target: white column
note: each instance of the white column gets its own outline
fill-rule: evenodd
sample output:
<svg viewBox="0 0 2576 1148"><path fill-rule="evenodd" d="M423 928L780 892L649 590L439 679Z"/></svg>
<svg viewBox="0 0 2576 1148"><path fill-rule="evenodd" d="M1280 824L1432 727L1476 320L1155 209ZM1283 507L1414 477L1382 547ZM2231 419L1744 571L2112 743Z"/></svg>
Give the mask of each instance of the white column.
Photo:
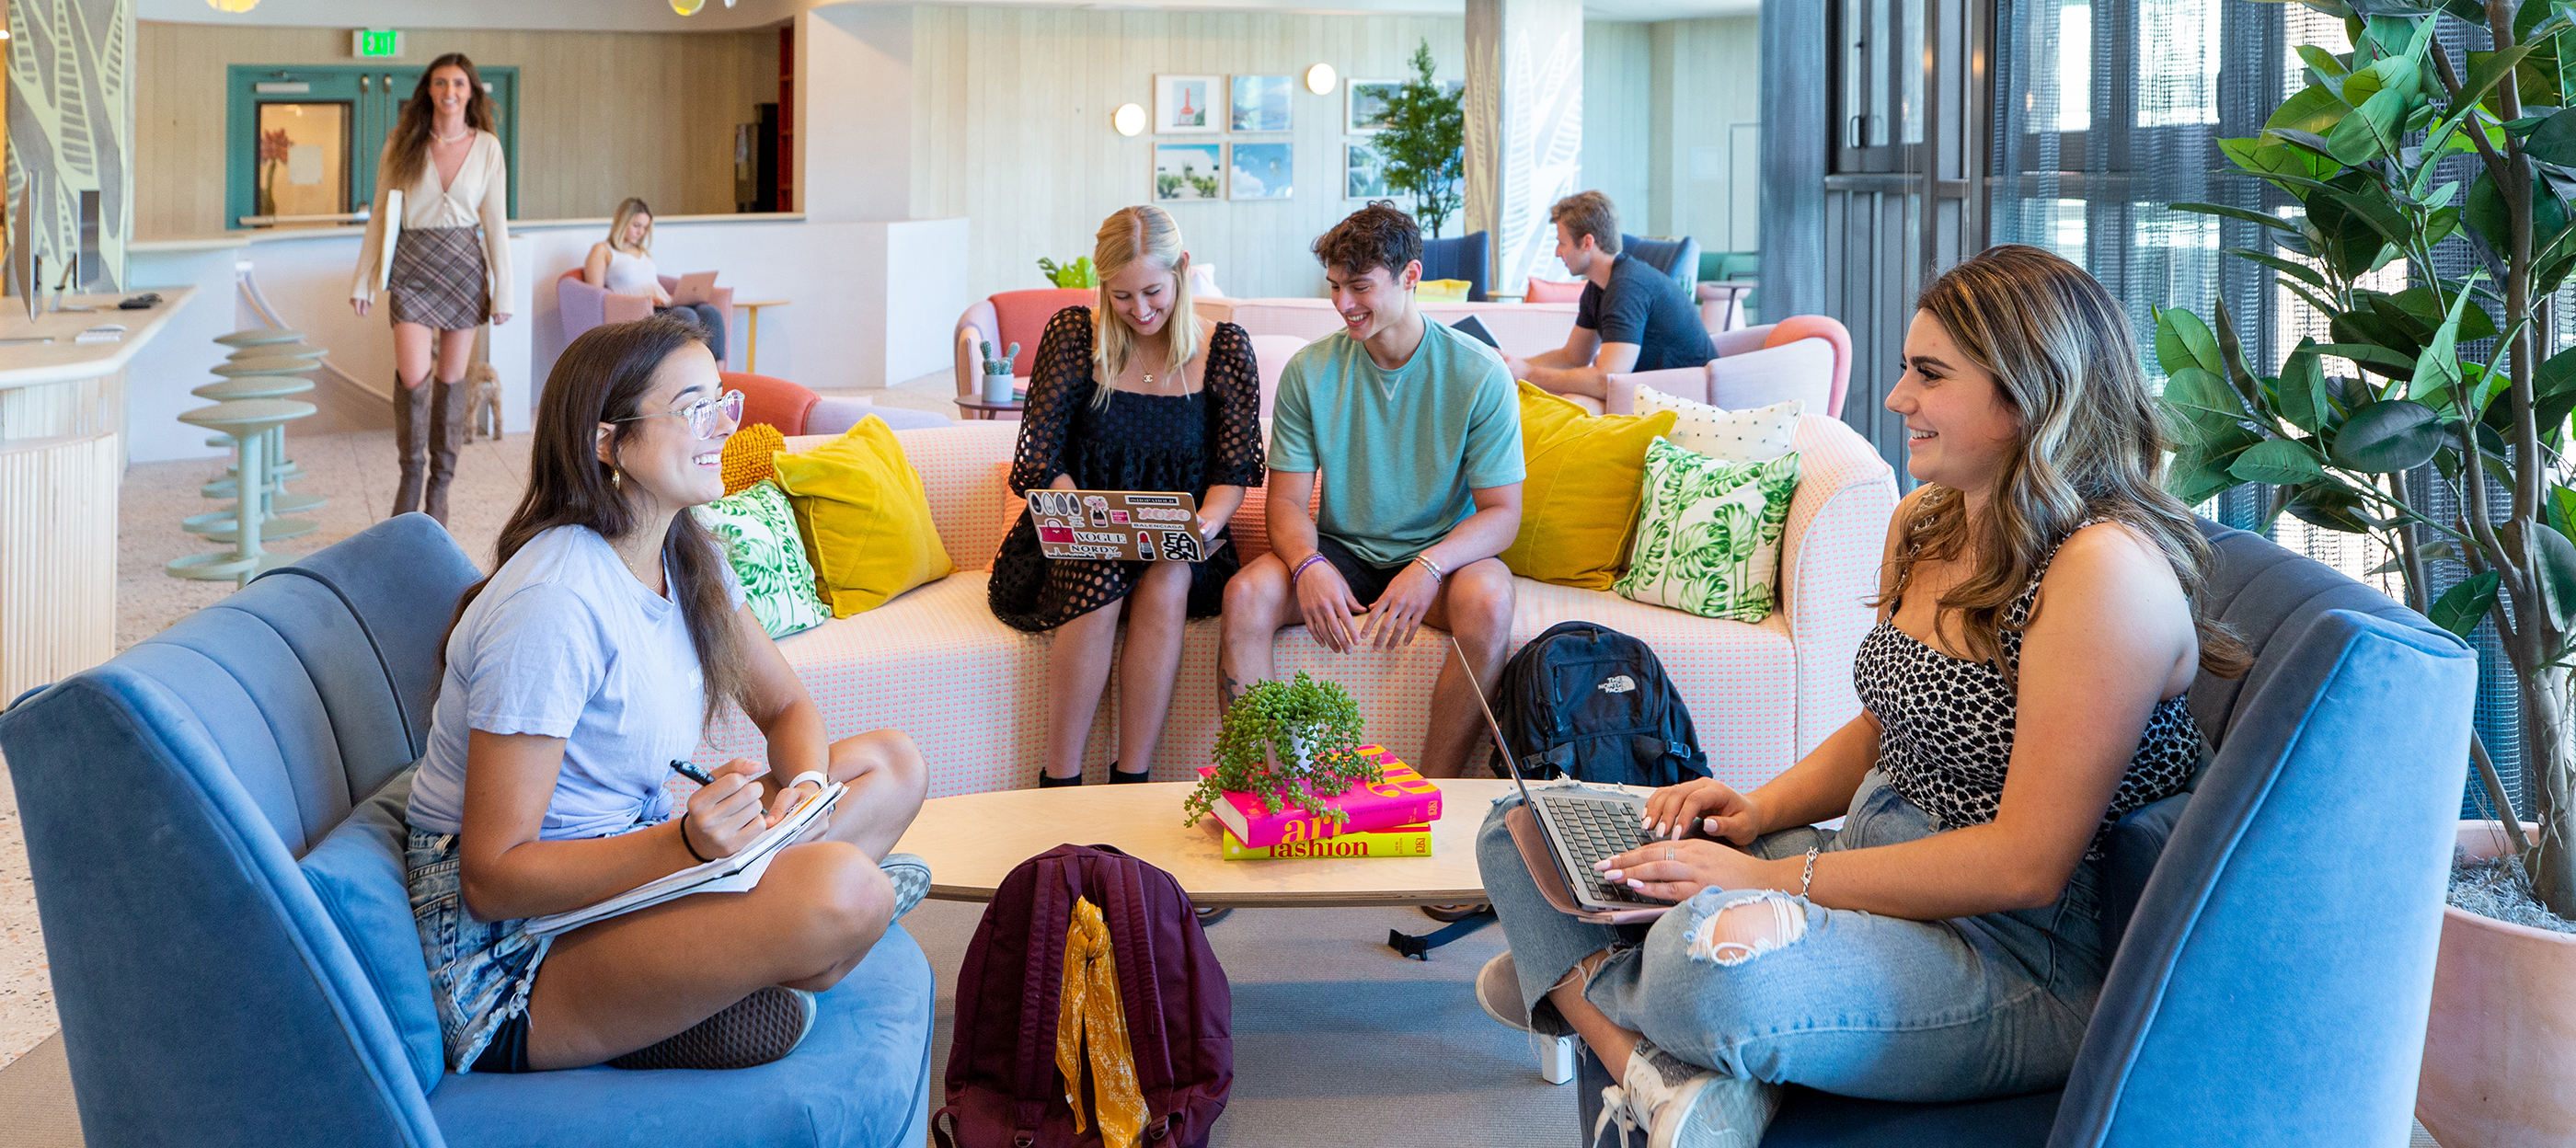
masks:
<svg viewBox="0 0 2576 1148"><path fill-rule="evenodd" d="M791 163L796 209L815 222L899 221L911 218L911 171L913 12L912 7L844 4L805 11L796 16L796 102Z"/></svg>
<svg viewBox="0 0 2576 1148"><path fill-rule="evenodd" d="M1464 98L1466 124L1465 225L1468 232L1486 230L1493 247L1489 292L1518 294L1533 270L1555 269L1554 232L1547 213L1555 201L1580 189L1583 18L1580 0L1465 0L1467 76Z"/></svg>

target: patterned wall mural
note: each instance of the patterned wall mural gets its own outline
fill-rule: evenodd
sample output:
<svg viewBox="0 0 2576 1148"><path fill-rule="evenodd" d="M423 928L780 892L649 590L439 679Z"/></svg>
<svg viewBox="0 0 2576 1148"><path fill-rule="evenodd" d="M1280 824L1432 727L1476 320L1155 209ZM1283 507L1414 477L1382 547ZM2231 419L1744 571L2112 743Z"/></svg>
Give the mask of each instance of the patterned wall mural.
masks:
<svg viewBox="0 0 2576 1148"><path fill-rule="evenodd" d="M1562 276L1554 255L1555 233L1547 212L1557 200L1581 188L1583 14L1579 0L1468 0L1465 19L1467 52L1465 229L1491 232L1493 265L1490 291L1518 292L1533 271Z"/></svg>
<svg viewBox="0 0 2576 1148"><path fill-rule="evenodd" d="M7 201L13 214L23 189L35 188L33 250L44 259L49 282L80 245L82 193L98 193L100 268L83 270L82 277L106 290L121 289L125 279L125 246L132 229L132 0L8 0Z"/></svg>

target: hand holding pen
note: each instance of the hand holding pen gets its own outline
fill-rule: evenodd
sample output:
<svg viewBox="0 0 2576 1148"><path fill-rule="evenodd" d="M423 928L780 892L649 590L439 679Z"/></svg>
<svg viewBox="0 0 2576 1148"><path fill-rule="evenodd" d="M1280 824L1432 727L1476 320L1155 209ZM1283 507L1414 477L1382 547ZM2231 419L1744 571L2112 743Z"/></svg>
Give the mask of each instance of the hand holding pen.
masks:
<svg viewBox="0 0 2576 1148"><path fill-rule="evenodd" d="M756 779L768 771L765 765L739 757L708 773L681 759L670 762L671 769L701 786L691 795L681 819L682 842L699 861L709 861L728 856L753 842L772 822L763 805L763 791Z"/></svg>

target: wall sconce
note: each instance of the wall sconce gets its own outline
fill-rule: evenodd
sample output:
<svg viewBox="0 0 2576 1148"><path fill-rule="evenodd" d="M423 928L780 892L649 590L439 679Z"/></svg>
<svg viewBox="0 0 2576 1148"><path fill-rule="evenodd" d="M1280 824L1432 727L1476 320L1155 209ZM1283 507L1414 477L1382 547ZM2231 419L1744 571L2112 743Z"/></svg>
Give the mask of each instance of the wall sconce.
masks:
<svg viewBox="0 0 2576 1148"><path fill-rule="evenodd" d="M1146 125L1147 115L1144 109L1136 103L1128 103L1117 108L1113 114L1113 127L1122 136L1132 137L1140 134Z"/></svg>
<svg viewBox="0 0 2576 1148"><path fill-rule="evenodd" d="M238 14L249 11L255 7L259 0L207 0L209 7L222 12Z"/></svg>
<svg viewBox="0 0 2576 1148"><path fill-rule="evenodd" d="M1334 91L1338 82L1337 72L1330 64L1318 63L1309 68L1305 75L1305 84L1310 92L1320 95L1327 95Z"/></svg>

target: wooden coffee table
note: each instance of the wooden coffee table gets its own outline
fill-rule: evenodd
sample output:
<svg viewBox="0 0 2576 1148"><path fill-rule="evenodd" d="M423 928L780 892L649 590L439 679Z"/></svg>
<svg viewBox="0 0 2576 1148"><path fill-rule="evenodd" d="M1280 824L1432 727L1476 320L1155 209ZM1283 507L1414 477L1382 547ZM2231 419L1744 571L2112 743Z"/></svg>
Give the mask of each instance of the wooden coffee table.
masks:
<svg viewBox="0 0 2576 1148"><path fill-rule="evenodd" d="M1171 873L1199 907L1405 906L1470 903L1484 900L1473 843L1492 801L1512 789L1507 779L1435 779L1442 793L1443 816L1433 824L1433 854L1426 858L1309 859L1230 861L1222 859L1214 817L1185 829L1183 802L1193 783L1098 784L1066 789L1019 789L928 800L895 850L922 856L933 871L930 899L989 903L1000 881L1020 863L1060 844L1108 844Z"/></svg>

